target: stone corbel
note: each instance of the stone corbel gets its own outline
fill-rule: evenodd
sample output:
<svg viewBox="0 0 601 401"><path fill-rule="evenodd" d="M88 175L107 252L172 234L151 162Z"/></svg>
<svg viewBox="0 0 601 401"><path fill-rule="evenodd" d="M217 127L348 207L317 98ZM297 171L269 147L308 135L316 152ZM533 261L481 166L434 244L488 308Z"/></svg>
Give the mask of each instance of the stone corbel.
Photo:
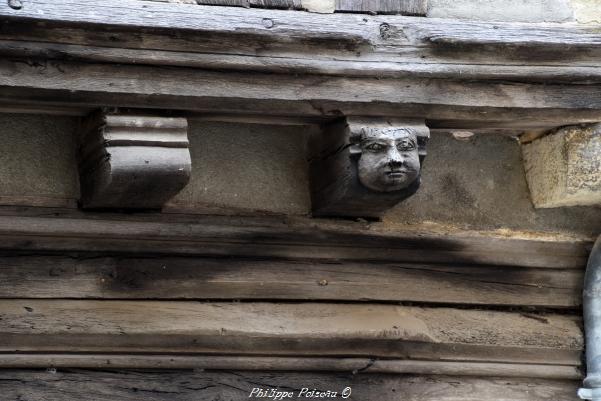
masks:
<svg viewBox="0 0 601 401"><path fill-rule="evenodd" d="M79 152L79 166L81 197L81 207L86 208L106 208L159 209L168 200L176 194L188 183L191 172L191 162L187 132L187 119L155 116L113 113L99 111L85 118L81 128Z"/></svg>
<svg viewBox="0 0 601 401"><path fill-rule="evenodd" d="M387 210L415 193L419 189L421 167L426 154L426 147L429 137L429 130L423 121L380 118L364 118L346 117L344 120L325 126L321 135L316 135L310 139L309 145L313 215L322 216L379 217Z"/></svg>

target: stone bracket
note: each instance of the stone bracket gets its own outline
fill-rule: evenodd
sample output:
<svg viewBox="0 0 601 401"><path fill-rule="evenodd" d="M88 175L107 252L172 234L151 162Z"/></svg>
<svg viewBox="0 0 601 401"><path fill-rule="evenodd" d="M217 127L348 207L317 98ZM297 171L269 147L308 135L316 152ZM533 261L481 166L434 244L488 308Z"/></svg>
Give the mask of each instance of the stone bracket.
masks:
<svg viewBox="0 0 601 401"><path fill-rule="evenodd" d="M188 183L191 172L191 160L187 135L187 119L146 115L113 113L102 110L84 118L81 128L79 151L79 169L81 193L81 207L89 208L160 209L164 203L176 194Z"/></svg>
<svg viewBox="0 0 601 401"><path fill-rule="evenodd" d="M426 154L426 145L429 138L429 130L424 121L386 118L367 118L347 117L340 121L324 126L321 135L314 135L309 142L309 156L313 215L321 216L379 217L387 210L415 193L419 187L421 167Z"/></svg>

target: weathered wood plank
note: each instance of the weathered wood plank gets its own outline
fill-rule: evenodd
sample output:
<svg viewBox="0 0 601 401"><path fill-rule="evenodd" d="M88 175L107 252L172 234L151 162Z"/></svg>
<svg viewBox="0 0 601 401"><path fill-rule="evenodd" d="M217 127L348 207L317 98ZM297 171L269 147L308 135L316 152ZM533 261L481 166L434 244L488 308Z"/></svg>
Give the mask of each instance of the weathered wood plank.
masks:
<svg viewBox="0 0 601 401"><path fill-rule="evenodd" d="M153 214L142 214L127 216L85 213L63 213L45 210L32 210L30 216L22 209L15 215L0 216L0 250L53 251L145 252L150 255L170 253L196 255L295 258L318 260L324 259L425 263L496 265L570 269L584 269L592 242L587 239L574 239L549 236L539 238L531 234L526 238L509 238L505 236L458 233L435 233L424 231L378 229L378 224L320 222L312 219L211 217L207 216L181 216Z"/></svg>
<svg viewBox="0 0 601 401"><path fill-rule="evenodd" d="M292 303L286 304L260 303L222 303L130 301L1 300L0 305L0 352L87 353L145 353L295 356L338 356L377 357L422 360L522 363L579 366L583 345L579 317L548 314L531 316L514 313L443 308L424 308L369 304Z"/></svg>
<svg viewBox="0 0 601 401"><path fill-rule="evenodd" d="M503 80L521 82L596 82L601 81L601 68L597 66L580 65L575 59L571 64L545 65L531 65L525 68L519 65L512 65L512 60L482 60L480 64L474 64L460 57L453 59L437 58L436 54L431 54L425 50L415 50L415 54L410 54L408 50L403 51L404 61L396 60L373 60L367 56L343 59L345 57L312 57L302 55L270 57L241 54L223 54L201 53L185 50L132 49L109 47L112 43L102 43L103 47L75 44L50 43L10 40L0 40L0 53L9 56L21 57L28 56L42 58L63 58L86 61L190 67L217 70L237 70L278 73L317 74L340 76L395 78L409 77L462 79ZM124 47L136 43L122 43ZM174 43L176 47L182 47L182 43ZM71 35L68 40L75 41ZM53 38L58 41L65 39Z"/></svg>
<svg viewBox="0 0 601 401"><path fill-rule="evenodd" d="M273 75L217 72L195 70L124 65L89 64L66 62L48 64L42 67L28 61L2 60L0 64L1 101L14 100L85 106L98 106L149 107L211 112L228 112L318 116L333 118L341 114L352 115L402 117L422 117L433 120L436 127L441 128L436 122L449 120L470 121L470 125L497 126L495 121L501 121L514 126L544 126L552 121L556 125L601 120L601 88L594 85L540 85L472 82L460 83L447 80L384 79L305 76L289 76L278 79L278 84L273 86Z"/></svg>
<svg viewBox="0 0 601 401"><path fill-rule="evenodd" d="M423 15L427 14L427 0L336 0L336 11L343 12L373 13L382 14Z"/></svg>
<svg viewBox="0 0 601 401"><path fill-rule="evenodd" d="M172 3L178 3L206 5L227 6L248 7L284 9L302 9L302 5L301 0L142 0L145 1L154 1Z"/></svg>
<svg viewBox="0 0 601 401"><path fill-rule="evenodd" d="M142 398L149 401L177 401L220 400L239 401L248 400L252 389L257 388L293 392L291 400L307 400L298 394L303 388L339 392L336 398L319 398L324 400L342 399L342 391L349 386L348 400L363 401L376 399L383 401L576 401L577 381L532 379L468 378L453 376L433 376L360 374L356 375L342 374L239 372L202 372L180 371L163 372L70 370L54 372L27 370L0 370L0 382L6 399L34 401L78 401L82 400L107 401L138 401Z"/></svg>
<svg viewBox="0 0 601 401"><path fill-rule="evenodd" d="M412 76L463 79L491 79L527 81L599 81L599 34L592 29L566 25L498 24L492 25L484 23L403 17L360 17L340 14L327 16L305 13L209 7L148 2L140 14L138 0L87 3L81 8L67 2L48 2L37 0L18 12L0 4L0 15L6 15L0 35L4 42L0 51L6 54L21 54L55 58L63 57L124 63L175 65L217 69L252 70L269 72L384 77ZM512 45L503 47L503 52L479 44L472 50L470 46L440 45L438 41L453 36L469 35ZM54 21L51 29L33 24L38 19ZM124 11L114 18L115 9ZM515 43L525 43L523 50ZM577 51L588 46L587 51Z"/></svg>
<svg viewBox="0 0 601 401"><path fill-rule="evenodd" d="M191 356L169 355L119 354L0 354L0 369L14 368L23 369L48 368L123 369L188 369L266 371L319 371L324 372L412 374L492 377L521 377L572 380L582 379L583 375L578 366L513 363L459 362L422 361L392 359L355 358L291 357L233 356Z"/></svg>
<svg viewBox="0 0 601 401"><path fill-rule="evenodd" d="M124 27L179 30L183 29L221 34L233 33L268 37L273 41L287 36L288 40L298 38L315 38L371 44L377 43L383 39L392 42L435 41L442 37L451 39L465 36L479 38L475 43L480 45L486 38L488 43L506 43L534 45L560 45L565 48L582 47L595 47L601 44L601 35L592 27L580 27L576 25L548 24L534 29L532 24L500 23L490 24L486 23L453 21L395 16L378 17L352 16L343 14L325 15L272 10L245 10L234 8L219 8L157 2L146 2L141 8L139 0L106 0L102 2L91 0L82 0L75 4L68 0L30 0L23 8L16 10L5 4L0 5L0 17L75 24L94 24ZM381 23L385 23L393 30L381 36ZM392 35L394 31L404 31L405 35ZM264 18L272 20L274 24L265 24Z"/></svg>
<svg viewBox="0 0 601 401"><path fill-rule="evenodd" d="M531 306L561 308L575 308L581 305L582 272L577 270L539 269L516 267L472 266L449 266L414 264L325 263L296 261L155 257L96 257L84 255L67 257L57 256L0 256L0 298L97 298L120 299L264 299L371 301L401 301L454 304Z"/></svg>

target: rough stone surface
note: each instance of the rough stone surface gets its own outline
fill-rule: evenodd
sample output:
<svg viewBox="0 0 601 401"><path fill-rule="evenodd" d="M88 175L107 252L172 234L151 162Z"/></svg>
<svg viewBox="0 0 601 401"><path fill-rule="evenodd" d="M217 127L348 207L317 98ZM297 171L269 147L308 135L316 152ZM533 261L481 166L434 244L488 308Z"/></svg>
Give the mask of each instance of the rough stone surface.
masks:
<svg viewBox="0 0 601 401"><path fill-rule="evenodd" d="M383 218L383 224L395 225L432 223L476 230L504 229L571 233L593 237L601 233L601 207L585 206L535 210L530 200L518 141L512 138L482 134L460 141L451 135L434 133L428 145L428 154L423 167L421 188L414 196L390 210ZM205 213L215 206L221 212L237 214L246 211L306 215L311 209L307 166L305 158L305 135L312 128L215 123L191 121L189 135L192 157L192 175L190 184L179 194L174 205L187 211ZM0 204L7 204L6 197L25 205L57 206L57 200L74 202L79 197L73 137L77 119L62 117L0 114Z"/></svg>
<svg viewBox="0 0 601 401"><path fill-rule="evenodd" d="M265 126L266 125L201 122L192 120L189 123L189 136L192 161L192 172L190 183L170 202L171 206L177 206L186 208L205 207L234 208L252 211L265 211L278 213L307 214L310 209L310 198L308 178L308 167L305 157L305 133L308 133L308 127Z"/></svg>
<svg viewBox="0 0 601 401"><path fill-rule="evenodd" d="M570 0L574 12L574 16L575 20L579 23L594 24L601 24L601 0Z"/></svg>
<svg viewBox="0 0 601 401"><path fill-rule="evenodd" d="M544 208L565 206L588 205L601 205L601 123L584 127L576 126L564 128L550 135L545 136L523 146L523 152L527 178L533 202L536 207Z"/></svg>
<svg viewBox="0 0 601 401"><path fill-rule="evenodd" d="M78 178L76 166L76 155L75 132L78 120L74 118L50 116L37 116L21 114L0 114L0 205L34 205L63 207L68 206L75 207L79 194Z"/></svg>
<svg viewBox="0 0 601 401"><path fill-rule="evenodd" d="M573 11L569 0L429 0L427 17L450 18L473 20L528 22L563 22L573 20ZM597 0L589 0L593 3Z"/></svg>
<svg viewBox="0 0 601 401"><path fill-rule="evenodd" d="M302 0L301 3L303 8L310 12L323 13L333 13L335 10L335 0Z"/></svg>
<svg viewBox="0 0 601 401"><path fill-rule="evenodd" d="M519 142L514 138L482 134L473 136L469 141L459 141L446 134L433 134L428 145L428 156L422 168L422 184L419 191L411 198L390 210L383 219L386 224L417 224L428 222L472 229L507 229L533 231L570 232L593 236L601 233L601 208L595 206L548 209L535 209L531 202L525 176Z"/></svg>

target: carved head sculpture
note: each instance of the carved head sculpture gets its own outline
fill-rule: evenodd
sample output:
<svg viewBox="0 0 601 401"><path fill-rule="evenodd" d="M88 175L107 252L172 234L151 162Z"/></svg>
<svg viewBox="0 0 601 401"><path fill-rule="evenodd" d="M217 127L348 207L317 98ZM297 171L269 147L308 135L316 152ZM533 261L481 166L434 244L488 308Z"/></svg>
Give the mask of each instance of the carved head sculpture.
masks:
<svg viewBox="0 0 601 401"><path fill-rule="evenodd" d="M351 132L350 139L351 146L350 151L351 155L358 156L357 164L358 178L362 185L372 190L380 192L387 192L398 191L406 188L419 177L420 169L420 145L417 132L410 127L362 127Z"/></svg>

